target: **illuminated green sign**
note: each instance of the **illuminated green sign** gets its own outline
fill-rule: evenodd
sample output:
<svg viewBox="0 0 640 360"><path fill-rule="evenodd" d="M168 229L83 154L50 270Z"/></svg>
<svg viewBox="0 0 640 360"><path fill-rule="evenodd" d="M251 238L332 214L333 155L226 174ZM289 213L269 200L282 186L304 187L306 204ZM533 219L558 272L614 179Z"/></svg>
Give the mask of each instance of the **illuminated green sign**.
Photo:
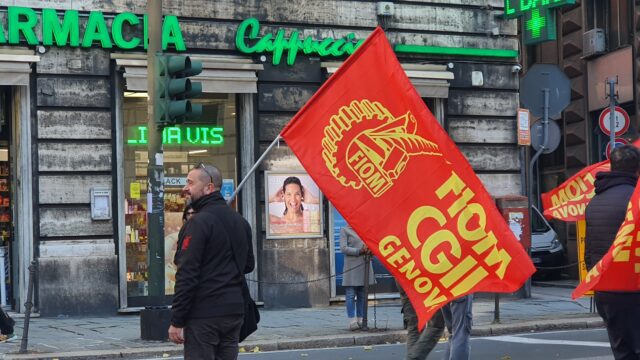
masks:
<svg viewBox="0 0 640 360"><path fill-rule="evenodd" d="M523 42L528 45L534 44L556 39L556 14L553 8L563 6L575 4L575 0L505 0L504 12L505 18L510 19L516 18L522 16L523 34Z"/></svg>
<svg viewBox="0 0 640 360"><path fill-rule="evenodd" d="M22 37L29 45L84 47L92 47L96 41L103 48L135 49L142 42L145 50L148 44L147 23L147 15L143 16L142 20L136 15L128 12L117 14L113 19L110 30L102 12L98 11L90 11L84 29L80 25L80 13L76 10L68 10L64 11L61 18L55 9L43 9L40 15L32 8L9 6L7 10L7 24L0 24L0 44L19 45ZM178 51L185 51L186 49L177 16L167 15L164 19L162 29L162 46L165 50L170 44ZM143 34L143 39L133 36L126 39L122 30L142 26ZM36 35L36 30L41 28L41 33Z"/></svg>
<svg viewBox="0 0 640 360"><path fill-rule="evenodd" d="M223 127L189 126L183 126L179 127L165 127L162 134L163 145L189 145L212 146L219 146L224 144ZM126 141L127 144L134 145L147 145L148 141L148 131L147 126L138 126L129 129L130 136Z"/></svg>
<svg viewBox="0 0 640 360"><path fill-rule="evenodd" d="M255 18L248 18L241 23L238 28L235 41L237 49L241 52L249 54L269 52L273 53L273 58L272 63L278 66L285 51L287 51L287 65L294 65L297 54L300 51L306 55L312 54L316 54L323 57L329 56L333 56L337 57L352 54L365 40L355 40L355 36L352 32L340 39L326 38L322 40L315 40L309 35L301 41L298 31L292 31L289 39L285 38L285 29L279 29L275 36L271 34L267 34L259 39L260 26L259 21Z"/></svg>

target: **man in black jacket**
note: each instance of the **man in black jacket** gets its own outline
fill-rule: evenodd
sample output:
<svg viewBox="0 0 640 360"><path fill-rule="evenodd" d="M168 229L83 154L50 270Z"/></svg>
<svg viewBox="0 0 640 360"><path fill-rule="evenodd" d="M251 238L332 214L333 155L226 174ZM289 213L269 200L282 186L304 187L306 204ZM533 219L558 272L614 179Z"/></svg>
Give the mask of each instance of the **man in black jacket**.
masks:
<svg viewBox="0 0 640 360"><path fill-rule="evenodd" d="M219 190L222 184L221 172L215 167L201 164L189 172L183 191L187 194L196 213L182 228L179 234L177 250L174 260L177 267L176 280L169 339L177 344L184 343L184 359L237 360L240 328L243 322L244 304L242 289L242 275L251 272L254 268L254 259L251 241L251 228L245 219L227 205Z"/></svg>
<svg viewBox="0 0 640 360"><path fill-rule="evenodd" d="M634 191L640 172L640 150L631 145L624 145L613 150L610 157L611 161L611 172L600 172L596 175L595 188L595 195L586 208L585 262L588 269L592 268L608 251L626 215L627 206ZM605 322L611 346L615 359L640 359L640 302L640 292L614 292L596 291L595 296L596 307L598 312Z"/></svg>

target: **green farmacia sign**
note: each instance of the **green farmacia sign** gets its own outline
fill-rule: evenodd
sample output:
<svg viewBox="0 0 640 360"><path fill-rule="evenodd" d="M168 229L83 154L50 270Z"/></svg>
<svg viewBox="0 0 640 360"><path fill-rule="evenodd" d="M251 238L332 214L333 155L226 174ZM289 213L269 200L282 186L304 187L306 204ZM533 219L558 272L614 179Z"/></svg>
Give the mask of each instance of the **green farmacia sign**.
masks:
<svg viewBox="0 0 640 360"><path fill-rule="evenodd" d="M135 14L127 12L115 15L109 27L102 12L98 11L90 11L83 33L81 32L80 15L77 10L67 10L60 14L54 9L43 9L40 14L31 8L10 6L7 9L6 23L0 25L0 44L19 45L22 38L30 45L82 47L88 48L97 43L103 48L133 49L141 45L146 49L148 44L147 23L147 15L143 16L142 20ZM185 51L186 48L177 17L168 14L164 19L162 29L162 46L164 50L172 46L178 51ZM132 36L127 38L124 34L123 29L140 27L141 25L143 30L143 38ZM42 28L40 33L36 33L38 28Z"/></svg>
<svg viewBox="0 0 640 360"><path fill-rule="evenodd" d="M280 62L284 53L287 52L287 65L293 65L299 51L306 55L315 54L322 57L331 56L337 57L352 54L365 40L355 40L355 36L352 32L340 39L327 38L320 40L315 40L310 36L300 40L299 31L292 31L289 37L285 39L285 29L279 29L275 35L269 33L259 38L260 28L259 21L255 18L248 18L241 23L238 28L235 41L237 49L241 52L249 54L254 53L273 53L272 63L277 66Z"/></svg>
<svg viewBox="0 0 640 360"><path fill-rule="evenodd" d="M575 4L575 0L505 0L504 12L505 18L510 19L522 16L523 36L523 42L527 45L535 44L556 39L556 14L553 8L563 6Z"/></svg>

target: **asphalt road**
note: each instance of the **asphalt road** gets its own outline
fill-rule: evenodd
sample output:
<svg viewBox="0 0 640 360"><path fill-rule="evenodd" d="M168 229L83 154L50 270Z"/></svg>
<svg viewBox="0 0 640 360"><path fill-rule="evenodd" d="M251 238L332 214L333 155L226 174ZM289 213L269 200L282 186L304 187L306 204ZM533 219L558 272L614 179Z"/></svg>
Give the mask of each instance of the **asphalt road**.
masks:
<svg viewBox="0 0 640 360"><path fill-rule="evenodd" d="M608 360L613 359L605 329L591 329L589 330L574 330L490 337L472 338L472 359L477 360L549 360L553 359L572 360ZM405 351L405 344L392 344L388 345L360 346L354 347L296 350L241 354L238 360L377 360L404 359ZM445 344L441 342L427 359L438 360L442 358ZM182 357L168 358L178 360Z"/></svg>

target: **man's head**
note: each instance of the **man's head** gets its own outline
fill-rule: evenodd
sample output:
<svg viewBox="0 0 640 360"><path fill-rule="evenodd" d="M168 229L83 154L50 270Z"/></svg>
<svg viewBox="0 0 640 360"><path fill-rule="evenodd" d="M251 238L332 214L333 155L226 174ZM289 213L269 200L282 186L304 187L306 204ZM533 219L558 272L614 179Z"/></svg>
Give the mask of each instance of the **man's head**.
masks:
<svg viewBox="0 0 640 360"><path fill-rule="evenodd" d="M217 167L200 163L190 171L187 177L186 185L184 186L183 191L192 202L196 201L202 197L210 194L217 190L220 190L222 183L222 176L220 171Z"/></svg>
<svg viewBox="0 0 640 360"><path fill-rule="evenodd" d="M634 174L640 173L640 150L632 145L624 145L615 148L611 153L610 158L611 167L611 171L616 171L629 173Z"/></svg>

